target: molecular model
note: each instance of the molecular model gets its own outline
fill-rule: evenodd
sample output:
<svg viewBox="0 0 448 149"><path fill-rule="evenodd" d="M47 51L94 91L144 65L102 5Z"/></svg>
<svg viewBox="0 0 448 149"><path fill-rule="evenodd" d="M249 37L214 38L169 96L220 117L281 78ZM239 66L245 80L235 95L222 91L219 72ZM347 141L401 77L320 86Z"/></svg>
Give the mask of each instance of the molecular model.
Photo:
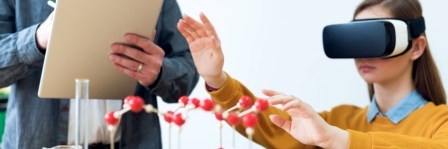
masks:
<svg viewBox="0 0 448 149"><path fill-rule="evenodd" d="M182 126L185 124L188 114L191 110L202 109L203 111L213 113L220 124L219 126L220 132L220 145L219 149L223 149L222 144L222 121L226 120L234 129L241 121L246 130L250 142L254 133L254 127L257 125L258 121L256 114L265 111L269 106L268 101L263 99L257 99L253 105L250 96L242 96L237 104L233 107L226 110L222 109L220 105L217 105L210 99L199 100L198 98L190 98L186 96L180 97L178 103L180 105L176 110L172 111L161 112L156 109L150 104L145 105L144 101L141 97L135 96L129 96L124 99L123 109L119 111L114 111L108 112L105 116L105 120L108 125L108 128L111 133L111 144L113 144L113 135L114 135L121 117L125 113L129 111L137 113L143 110L148 113L155 113L163 117L165 121L169 124L169 129L171 132L171 124L173 123L179 127L179 134ZM233 148L235 148L235 131L233 131ZM170 132L169 135L169 146L171 141ZM180 149L180 142L178 148ZM110 147L113 149L113 146Z"/></svg>

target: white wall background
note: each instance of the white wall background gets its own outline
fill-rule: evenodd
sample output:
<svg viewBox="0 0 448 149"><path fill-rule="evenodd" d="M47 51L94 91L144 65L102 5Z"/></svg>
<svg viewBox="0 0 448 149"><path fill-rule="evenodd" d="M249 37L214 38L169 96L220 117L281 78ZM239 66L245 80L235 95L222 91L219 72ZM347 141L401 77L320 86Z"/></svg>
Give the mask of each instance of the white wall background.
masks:
<svg viewBox="0 0 448 149"><path fill-rule="evenodd" d="M278 90L288 94L292 94L311 104L317 111L328 110L335 106L342 104L351 104L361 106L365 106L369 104L368 94L366 84L358 74L352 60L338 60L328 59L323 52L322 41L322 30L325 25L336 23L343 23L351 20L354 10L361 0L346 0L342 1L322 0L309 0L305 1L293 0L283 0L279 1L271 0L260 1L252 0L228 0L224 1L212 0L177 0L183 12L197 19L201 11L205 13L214 24L221 39L225 57L225 71L229 72L233 77L241 81L257 95L262 96L261 89L265 88ZM448 88L448 56L447 46L448 34L448 22L445 18L448 13L446 9L448 1L439 1L421 0L426 20L427 33L432 52L440 71L445 87ZM215 149L219 147L219 134L218 123L212 114L199 111L185 123L183 130L180 143L183 149ZM231 148L232 129L224 123L223 134L223 148ZM203 87L202 78L191 96L202 98L209 96ZM248 140L237 133L236 142L236 148L248 148ZM168 133L167 124L161 120L164 148L168 148ZM167 104L159 102L161 110L172 110L178 106L175 104ZM172 149L177 148L178 144L176 128L172 132ZM254 143L252 149L259 149L264 148Z"/></svg>

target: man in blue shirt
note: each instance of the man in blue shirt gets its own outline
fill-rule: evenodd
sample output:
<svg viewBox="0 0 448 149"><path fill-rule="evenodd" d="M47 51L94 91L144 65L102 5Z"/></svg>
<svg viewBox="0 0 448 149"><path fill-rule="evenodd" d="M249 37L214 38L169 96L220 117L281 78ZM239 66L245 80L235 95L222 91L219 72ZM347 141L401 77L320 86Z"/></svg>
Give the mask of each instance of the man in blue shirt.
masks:
<svg viewBox="0 0 448 149"><path fill-rule="evenodd" d="M54 9L47 5L47 0L0 0L0 87L12 86L8 104L5 131L1 148L8 149L40 149L44 147L51 147L66 143L68 131L69 100L58 100L42 99L37 96L44 58L46 45L52 20L51 14ZM143 57L151 58L151 61L136 58L133 65L124 62L121 57L114 55L110 57L111 63L115 63L116 69L139 81L136 94L145 99L145 103L157 106L156 96L161 97L165 102L172 103L176 102L181 95L189 95L198 82L198 75L192 60L187 43L176 27L178 21L182 16L176 0L164 0L162 8L156 29L157 34L153 45L151 41L140 38L134 38L138 42L146 42L152 46L142 47L146 53L139 53ZM127 112L121 119L121 129L118 144L120 149L141 149L146 148L158 149L162 148L159 118L156 114L138 113ZM136 50L134 49L125 49L121 46L116 47L112 46L111 51L117 53L122 53L127 50ZM103 142L99 142L91 147L98 146ZM98 117L100 121L105 117ZM143 67L133 68L140 65Z"/></svg>

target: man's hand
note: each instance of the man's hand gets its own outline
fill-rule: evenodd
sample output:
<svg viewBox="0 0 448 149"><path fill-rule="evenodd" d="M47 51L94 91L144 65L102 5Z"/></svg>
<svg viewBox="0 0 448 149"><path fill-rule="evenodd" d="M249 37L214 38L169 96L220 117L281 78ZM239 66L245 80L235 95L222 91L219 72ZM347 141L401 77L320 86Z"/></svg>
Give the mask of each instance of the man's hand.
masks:
<svg viewBox="0 0 448 149"><path fill-rule="evenodd" d="M37 30L36 33L37 46L42 50L46 50L47 49L47 45L50 35L50 34L52 27L54 15L54 10L45 21L41 24L40 25Z"/></svg>
<svg viewBox="0 0 448 149"><path fill-rule="evenodd" d="M112 52L109 58L114 64L115 69L139 81L140 84L144 86L148 86L154 83L158 76L161 68L165 52L160 47L155 44L150 40L133 34L127 34L125 37L126 41L136 46L137 47L133 47L122 44L112 44Z"/></svg>

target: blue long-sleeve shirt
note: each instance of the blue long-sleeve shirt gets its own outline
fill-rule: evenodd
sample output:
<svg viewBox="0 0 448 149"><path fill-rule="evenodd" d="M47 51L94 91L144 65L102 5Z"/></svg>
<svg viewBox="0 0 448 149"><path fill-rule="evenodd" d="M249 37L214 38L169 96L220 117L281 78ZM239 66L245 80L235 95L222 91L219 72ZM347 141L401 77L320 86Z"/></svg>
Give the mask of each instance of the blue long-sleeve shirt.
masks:
<svg viewBox="0 0 448 149"><path fill-rule="evenodd" d="M7 110L7 116L2 144L3 149L40 149L44 147L52 147L60 144L60 137L68 133L68 122L67 118L69 113L67 108L61 108L69 102L68 100L40 99L37 94L44 58L44 54L40 52L37 46L35 34L38 27L54 9L47 5L46 0L0 0L0 88L12 85ZM161 97L165 102L174 103L181 95L189 95L195 87L199 77L195 67L186 41L177 29L177 22L182 17L179 6L175 0L164 0L164 2L156 28L157 34L154 42L165 50L165 56L158 80L153 85L146 87L137 84L136 94L144 98L146 103L150 103L157 106L156 96ZM159 124L159 118L156 114L138 113L127 112L123 117L121 123L122 130L120 143L122 149L162 148L161 143L161 132Z"/></svg>

